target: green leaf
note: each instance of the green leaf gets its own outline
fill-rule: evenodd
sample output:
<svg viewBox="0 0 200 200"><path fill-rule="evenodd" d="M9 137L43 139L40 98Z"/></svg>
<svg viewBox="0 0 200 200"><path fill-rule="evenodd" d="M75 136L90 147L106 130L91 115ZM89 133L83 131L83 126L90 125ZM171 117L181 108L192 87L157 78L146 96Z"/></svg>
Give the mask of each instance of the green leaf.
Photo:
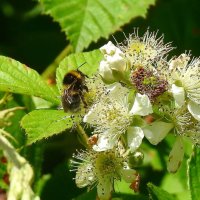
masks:
<svg viewBox="0 0 200 200"><path fill-rule="evenodd" d="M195 146L193 150L193 154L192 154L190 159L189 162L189 168L188 172L189 178L189 186L191 193L191 199L194 200L198 200L200 196L200 164L200 148L199 148Z"/></svg>
<svg viewBox="0 0 200 200"><path fill-rule="evenodd" d="M176 200L176 198L172 195L165 191L150 183L148 183L148 187L150 198L152 200Z"/></svg>
<svg viewBox="0 0 200 200"><path fill-rule="evenodd" d="M0 91L4 91L23 94L36 96L42 98L51 102L55 104L59 104L60 102L59 98L57 96L59 95L57 90L56 92L51 88L43 81L41 77L36 71L17 61L8 57L0 56Z"/></svg>
<svg viewBox="0 0 200 200"><path fill-rule="evenodd" d="M125 182L123 179L122 180L116 181L114 182L115 188L115 193L124 194L134 194L133 188L132 190L129 186L130 186L130 183Z"/></svg>
<svg viewBox="0 0 200 200"><path fill-rule="evenodd" d="M75 0L77 1L71 0L40 0L44 7L44 12L52 16L54 20L58 22L70 41L73 45L76 52L82 50L87 47L93 41L97 41L101 37L107 38L109 35L117 30L123 25L128 22L132 19L139 16L145 16L150 5L154 4L155 0L118 0L119 1L113 0Z"/></svg>
<svg viewBox="0 0 200 200"><path fill-rule="evenodd" d="M85 63L81 68L80 70L85 74L86 74L89 76L90 76L96 72L99 66L100 61L102 60L103 56L99 50L94 50L94 51L83 53L78 53L69 55L69 56L62 60L57 70L56 74L57 84L59 91L62 90L62 82L65 74L70 70L77 69L81 64Z"/></svg>
<svg viewBox="0 0 200 200"><path fill-rule="evenodd" d="M71 119L70 116L63 112L63 110L36 110L29 113L22 118L21 125L25 130L27 135L28 135L27 143L30 144L39 140L50 137L51 136L59 133L67 129L67 128L71 128L72 124L73 124Z"/></svg>

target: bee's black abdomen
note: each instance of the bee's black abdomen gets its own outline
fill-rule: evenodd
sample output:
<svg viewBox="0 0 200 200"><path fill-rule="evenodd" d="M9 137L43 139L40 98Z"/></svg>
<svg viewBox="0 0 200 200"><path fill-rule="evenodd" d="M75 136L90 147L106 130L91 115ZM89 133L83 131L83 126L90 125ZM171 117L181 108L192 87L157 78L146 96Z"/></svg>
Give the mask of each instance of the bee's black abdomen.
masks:
<svg viewBox="0 0 200 200"><path fill-rule="evenodd" d="M64 111L65 112L72 111L70 112L75 112L79 109L81 101L80 95L77 93L73 93L75 94L67 95L62 97L62 103Z"/></svg>

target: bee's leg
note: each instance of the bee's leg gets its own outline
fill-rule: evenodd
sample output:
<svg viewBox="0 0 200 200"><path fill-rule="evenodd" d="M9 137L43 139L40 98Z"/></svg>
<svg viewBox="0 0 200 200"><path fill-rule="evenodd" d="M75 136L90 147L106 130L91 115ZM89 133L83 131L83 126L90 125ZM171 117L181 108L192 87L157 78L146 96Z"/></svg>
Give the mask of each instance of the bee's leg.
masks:
<svg viewBox="0 0 200 200"><path fill-rule="evenodd" d="M83 85L83 89L87 92L89 92L88 87L85 85Z"/></svg>
<svg viewBox="0 0 200 200"><path fill-rule="evenodd" d="M85 100L83 95L80 95L80 97L84 105L84 108L88 108L86 107L88 106L86 101Z"/></svg>

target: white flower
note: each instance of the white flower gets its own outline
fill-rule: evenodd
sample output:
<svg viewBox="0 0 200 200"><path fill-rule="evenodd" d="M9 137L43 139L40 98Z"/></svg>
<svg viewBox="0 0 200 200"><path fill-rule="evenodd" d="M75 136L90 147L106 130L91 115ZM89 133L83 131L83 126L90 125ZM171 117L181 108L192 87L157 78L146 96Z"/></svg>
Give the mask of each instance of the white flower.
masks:
<svg viewBox="0 0 200 200"><path fill-rule="evenodd" d="M163 65L164 66L161 66L160 70L165 76L169 84L169 89L172 93L173 97L174 97L176 106L180 108L182 106L187 103L188 109L195 119L200 120L199 115L200 117L200 60L199 58L195 58L191 59L189 55L185 54L181 54L179 57L171 59L171 60L168 65L168 67Z"/></svg>
<svg viewBox="0 0 200 200"><path fill-rule="evenodd" d="M134 102L132 108L130 108L128 100L129 90L123 87L118 83L114 83L108 90L108 94L103 97L101 97L100 101L93 105L89 111L84 117L83 121L88 123L95 127L95 133L99 134L97 144L92 147L98 151L102 151L113 148L121 135L127 131L132 121L134 115L139 115L143 116L152 113L152 107L148 98L146 95L137 94ZM139 137L141 141L143 137L138 131L139 136L134 133L135 137ZM133 147L134 144L128 145ZM138 146L138 144L135 145Z"/></svg>
<svg viewBox="0 0 200 200"><path fill-rule="evenodd" d="M157 61L163 57L170 51L173 49L170 45L172 45L170 43L164 44L163 40L163 36L157 38L157 32L152 32L152 33L147 30L142 37L139 37L138 33L138 29L135 29L134 33L130 35L126 42L126 44L120 46L125 55L131 63L131 66L135 67L142 66L144 67L155 61Z"/></svg>
<svg viewBox="0 0 200 200"><path fill-rule="evenodd" d="M118 145L118 146L108 151L97 152L92 150L88 151L82 151L77 153L79 154L72 156L77 160L73 160L72 163L76 171L76 175L75 179L76 185L81 188L88 186L89 189L91 189L95 186L97 186L97 192L99 200L107 200L111 199L111 194L114 189L114 181L124 179L126 182L131 183L135 180L136 176L136 171L129 168L126 159L127 159L124 153L124 150L122 146Z"/></svg>
<svg viewBox="0 0 200 200"><path fill-rule="evenodd" d="M191 60L189 55L183 54L181 54L178 58L172 59L169 64L169 70L165 71L168 75L168 80L171 84L175 84L176 86L181 87L183 88L186 94L186 97L195 102L199 104L200 102L200 60L199 58L195 58Z"/></svg>
<svg viewBox="0 0 200 200"><path fill-rule="evenodd" d="M114 82L116 79L114 75L113 76L113 71L116 71L123 74L123 73L126 69L126 61L123 52L118 48L111 42L109 41L107 44L100 48L101 51L104 55L104 61L103 59L100 63L99 72L103 79L104 80L108 82Z"/></svg>

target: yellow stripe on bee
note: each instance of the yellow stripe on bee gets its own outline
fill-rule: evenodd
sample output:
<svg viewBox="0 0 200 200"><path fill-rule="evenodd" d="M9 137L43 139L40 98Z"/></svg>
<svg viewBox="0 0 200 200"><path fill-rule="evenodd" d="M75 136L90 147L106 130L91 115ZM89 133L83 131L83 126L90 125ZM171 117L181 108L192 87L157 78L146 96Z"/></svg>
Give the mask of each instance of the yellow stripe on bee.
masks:
<svg viewBox="0 0 200 200"><path fill-rule="evenodd" d="M81 73L79 71L75 70L71 70L71 71L67 73L74 75L77 79L81 79L82 77Z"/></svg>

